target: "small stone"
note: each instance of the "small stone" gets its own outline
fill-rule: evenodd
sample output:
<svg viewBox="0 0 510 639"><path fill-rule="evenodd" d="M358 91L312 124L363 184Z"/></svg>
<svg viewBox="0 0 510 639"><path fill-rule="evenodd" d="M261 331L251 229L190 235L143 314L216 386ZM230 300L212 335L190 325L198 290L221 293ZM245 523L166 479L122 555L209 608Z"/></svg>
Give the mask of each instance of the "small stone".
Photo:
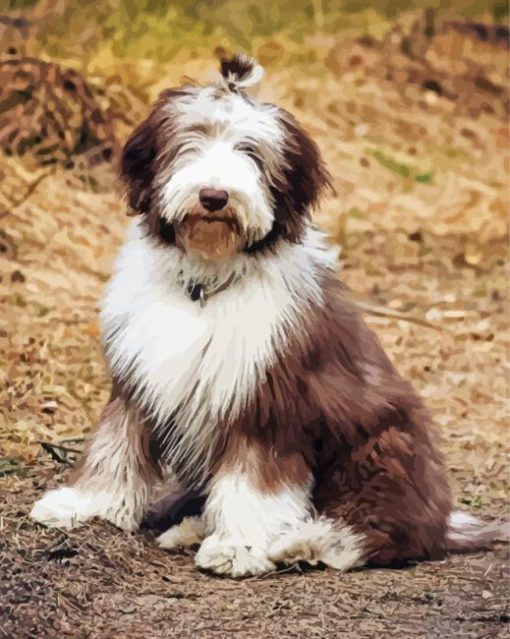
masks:
<svg viewBox="0 0 510 639"><path fill-rule="evenodd" d="M423 236L421 231L417 229L417 231L412 232L408 235L408 239L411 241L418 242L423 242Z"/></svg>
<svg viewBox="0 0 510 639"><path fill-rule="evenodd" d="M11 275L11 282L15 283L17 282L21 282L21 283L26 281L26 279L22 272L18 270L15 270Z"/></svg>

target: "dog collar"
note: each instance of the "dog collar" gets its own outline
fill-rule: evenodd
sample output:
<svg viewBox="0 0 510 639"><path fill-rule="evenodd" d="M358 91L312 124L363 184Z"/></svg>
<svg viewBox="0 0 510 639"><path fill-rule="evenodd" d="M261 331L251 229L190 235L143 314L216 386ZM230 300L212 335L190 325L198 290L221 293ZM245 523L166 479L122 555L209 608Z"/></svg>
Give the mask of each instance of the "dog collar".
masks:
<svg viewBox="0 0 510 639"><path fill-rule="evenodd" d="M192 280L187 283L186 291L192 301L199 301L201 307L203 308L208 300L212 297L230 287L233 282L238 280L240 276L233 272L226 281L216 287L210 288L203 283L197 282ZM182 273L180 275L182 278Z"/></svg>

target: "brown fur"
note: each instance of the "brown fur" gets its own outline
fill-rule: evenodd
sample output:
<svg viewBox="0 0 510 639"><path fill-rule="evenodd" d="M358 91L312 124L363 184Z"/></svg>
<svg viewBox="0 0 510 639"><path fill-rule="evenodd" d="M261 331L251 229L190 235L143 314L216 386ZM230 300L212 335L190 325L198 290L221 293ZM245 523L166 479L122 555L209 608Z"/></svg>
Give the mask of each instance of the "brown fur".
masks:
<svg viewBox="0 0 510 639"><path fill-rule="evenodd" d="M153 485L163 477L158 463L154 459L150 448L151 442L151 433L135 405L124 398L118 385L114 383L110 399L101 416L98 431L98 436L105 437L116 446L128 448L130 455L135 461L135 474L137 480L148 485ZM82 485L95 480L101 475L105 473L105 466L111 467L106 456L111 456L113 452L111 448L104 452L104 456L91 454L91 448L94 440L92 440L70 474L69 485ZM118 467L117 471L122 473L122 467Z"/></svg>
<svg viewBox="0 0 510 639"><path fill-rule="evenodd" d="M252 73L255 64L254 60L242 54L236 53L230 58L226 57L222 57L220 61L220 71L222 76L227 80L231 74L238 81L242 80ZM235 86L235 82L232 87L233 89Z"/></svg>
<svg viewBox="0 0 510 639"><path fill-rule="evenodd" d="M251 404L239 419L228 428L226 439L218 453L217 469L239 465L249 467L259 458L258 467L251 467L251 473L266 492L276 490L284 484L303 485L312 473L315 482L313 501L318 513L342 520L366 537L365 559L382 564L412 558L435 558L445 555L447 520L451 510L451 501L444 467L431 438L428 416L410 385L402 380L384 354L380 345L347 297L345 290L330 274L324 274L324 289L327 301L325 309L310 309L306 326L295 336L284 358L270 370Z"/></svg>
<svg viewBox="0 0 510 639"><path fill-rule="evenodd" d="M171 98L170 92L166 91L161 94L151 110L147 118L139 124L129 137L123 148L120 167L120 176L127 188L128 202L132 214L140 214L149 213L154 206L153 182L158 169L158 155L160 151L163 126L169 127L168 116L165 117L163 106L166 100ZM175 92L176 95L180 95L184 92Z"/></svg>
<svg viewBox="0 0 510 639"><path fill-rule="evenodd" d="M310 466L305 457L304 451L297 448L285 452L270 445L265 441L252 437L243 431L246 424L246 414L243 414L242 418L230 427L224 447L212 468L212 475L216 478L224 474L237 470L246 474L250 481L260 490L264 492L274 492L281 489L282 485L289 485L304 486L311 477Z"/></svg>
<svg viewBox="0 0 510 639"><path fill-rule="evenodd" d="M447 519L451 510L451 502L444 469L430 435L428 416L410 385L402 380L334 276L324 272L323 286L326 303L323 307L309 307L301 331L294 336L286 353L261 382L255 397L240 417L233 422L217 426L222 435L211 474L220 474L235 466L242 466L263 490L273 491L285 484L303 485L312 475L315 482L313 500L318 512L344 521L367 538L366 559L384 563L399 559L442 556L446 548ZM281 123L287 133L285 145L286 167L271 188L275 203L273 228L267 236L246 250L255 254L268 249L277 250L280 242L300 242L311 209L324 187L332 185L317 147L290 114L280 110ZM122 175L128 184L131 206L147 215L147 223L153 232L160 233L164 226L153 204L152 190L155 176L171 159L162 152L172 123L162 122L162 104L180 93L172 91L163 94L148 118L132 136L125 149ZM233 69L241 72L235 60L223 63L224 74ZM168 237L175 242L175 229L166 228ZM167 428L173 428L170 417Z"/></svg>
<svg viewBox="0 0 510 639"><path fill-rule="evenodd" d="M175 243L175 226L165 221L159 209L158 186L156 176L170 175L173 157L172 138L175 126L167 106L172 100L199 91L198 87L188 86L182 88L163 91L153 106L148 116L133 132L124 146L121 162L120 175L126 187L129 205L132 213L143 214L146 227L151 235L168 243ZM279 176L273 175L270 180L270 190L275 203L273 228L265 237L243 248L249 254L256 254L269 249L273 250L281 240L298 243L302 238L305 224L310 218L310 210L314 207L326 187L332 188L331 179L325 167L316 144L306 133L292 115L281 108L279 112L280 123L286 132L284 153L285 163ZM218 86L218 100L225 96L225 90ZM237 69L237 58L232 63Z"/></svg>
<svg viewBox="0 0 510 639"><path fill-rule="evenodd" d="M197 207L197 211L185 217L182 223L175 226L175 241L177 246L186 252L194 252L210 262L230 257L237 253L244 243L235 214L228 209L224 210L220 214L205 212L201 207Z"/></svg>
<svg viewBox="0 0 510 639"><path fill-rule="evenodd" d="M282 177L273 176L270 190L275 202L273 227L268 235L247 248L246 252L253 254L269 249L274 250L280 241L299 242L302 238L306 222L310 220L311 209L315 206L326 188L332 189L331 178L323 163L318 147L289 112L280 109L280 122L286 132L284 153L286 165L283 169Z"/></svg>
<svg viewBox="0 0 510 639"><path fill-rule="evenodd" d="M261 491L274 492L285 486L304 486L313 479L312 502L318 513L347 524L364 538L364 560L382 564L411 559L442 557L449 548L457 550L471 546L448 540L448 521L452 506L445 468L435 445L427 413L410 384L400 377L350 299L344 286L326 269L320 274L324 305L301 302L302 325L289 337L290 343L260 381L255 394L240 416L215 425L220 436L210 473L216 477L235 468L244 470ZM244 250L262 260L264 250L278 250L283 242L300 242L312 207L329 180L318 149L291 115L280 111L281 122L287 132L283 173L271 186L275 204L273 228L266 237ZM170 170L172 123L163 105L189 89L165 91L150 114L129 139L124 150L121 174L127 185L131 208L144 215L148 232L167 242L176 242L176 229L159 215L155 184ZM129 377L117 381L125 399L113 398L109 411L134 411L129 443L138 461L136 468L143 482L150 483L158 478L158 463L176 463L164 458L164 442L171 438L176 416L168 414L166 424L158 423L157 431L144 416L144 389L135 387ZM86 472L100 472L100 466L87 462ZM482 531L477 539L488 542L491 537Z"/></svg>

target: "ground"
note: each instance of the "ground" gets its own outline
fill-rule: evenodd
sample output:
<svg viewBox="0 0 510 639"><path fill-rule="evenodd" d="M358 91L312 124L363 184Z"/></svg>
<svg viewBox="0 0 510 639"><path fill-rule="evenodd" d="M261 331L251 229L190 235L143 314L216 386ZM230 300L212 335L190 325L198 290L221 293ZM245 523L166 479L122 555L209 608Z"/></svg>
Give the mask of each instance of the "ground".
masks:
<svg viewBox="0 0 510 639"><path fill-rule="evenodd" d="M19 483L19 493L8 497L6 520L16 526L9 548L2 543L2 623L0 635L11 638L67 637L133 639L188 637L195 639L286 637L326 639L340 637L423 637L504 637L508 619L506 607L508 577L504 570L504 549L396 570L367 570L341 575L329 570L286 573L238 581L201 574L195 570L189 556L165 554L155 546L151 534L123 534L109 525L93 524L71 533L38 530L23 517L36 491L33 484L44 485L39 471L36 479Z"/></svg>
<svg viewBox="0 0 510 639"><path fill-rule="evenodd" d="M126 534L107 524L93 522L75 531L46 530L27 519L32 503L43 490L61 481L108 397L109 382L101 357L97 319L98 304L127 221L112 167L102 166L79 178L73 171L32 172L16 158L1 157L2 194L0 200L0 298L4 309L0 321L0 450L0 566L0 635L10 638L49 637L145 638L152 637L500 637L508 632L508 547L500 543L485 552L397 569L362 570L342 575L330 570L297 570L239 581L217 578L197 572L189 555L172 555L154 546L152 531ZM433 84L415 86L387 52L369 43L339 42L325 37L312 43L317 54L305 67L279 66L269 68L265 93L294 112L320 145L337 188L316 213L316 219L342 247L342 276L361 303L367 320L404 376L411 379L431 410L441 438L457 506L487 519L504 515L507 499L508 350L507 221L509 159L507 123L499 112L441 94ZM195 58L167 68L167 76L151 92L186 75L203 76L211 60Z"/></svg>

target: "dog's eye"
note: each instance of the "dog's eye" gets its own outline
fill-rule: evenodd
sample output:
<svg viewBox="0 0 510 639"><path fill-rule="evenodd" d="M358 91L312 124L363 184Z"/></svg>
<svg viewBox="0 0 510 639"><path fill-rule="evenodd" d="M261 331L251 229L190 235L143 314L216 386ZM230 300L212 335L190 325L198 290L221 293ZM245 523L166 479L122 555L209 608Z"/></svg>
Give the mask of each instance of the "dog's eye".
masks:
<svg viewBox="0 0 510 639"><path fill-rule="evenodd" d="M235 146L235 150L242 152L256 162L259 166L262 165L262 159L256 147L248 143L240 143Z"/></svg>
<svg viewBox="0 0 510 639"><path fill-rule="evenodd" d="M194 124L188 127L182 132L189 137L199 137L203 138L208 136L210 132L209 128L207 126L198 124Z"/></svg>

